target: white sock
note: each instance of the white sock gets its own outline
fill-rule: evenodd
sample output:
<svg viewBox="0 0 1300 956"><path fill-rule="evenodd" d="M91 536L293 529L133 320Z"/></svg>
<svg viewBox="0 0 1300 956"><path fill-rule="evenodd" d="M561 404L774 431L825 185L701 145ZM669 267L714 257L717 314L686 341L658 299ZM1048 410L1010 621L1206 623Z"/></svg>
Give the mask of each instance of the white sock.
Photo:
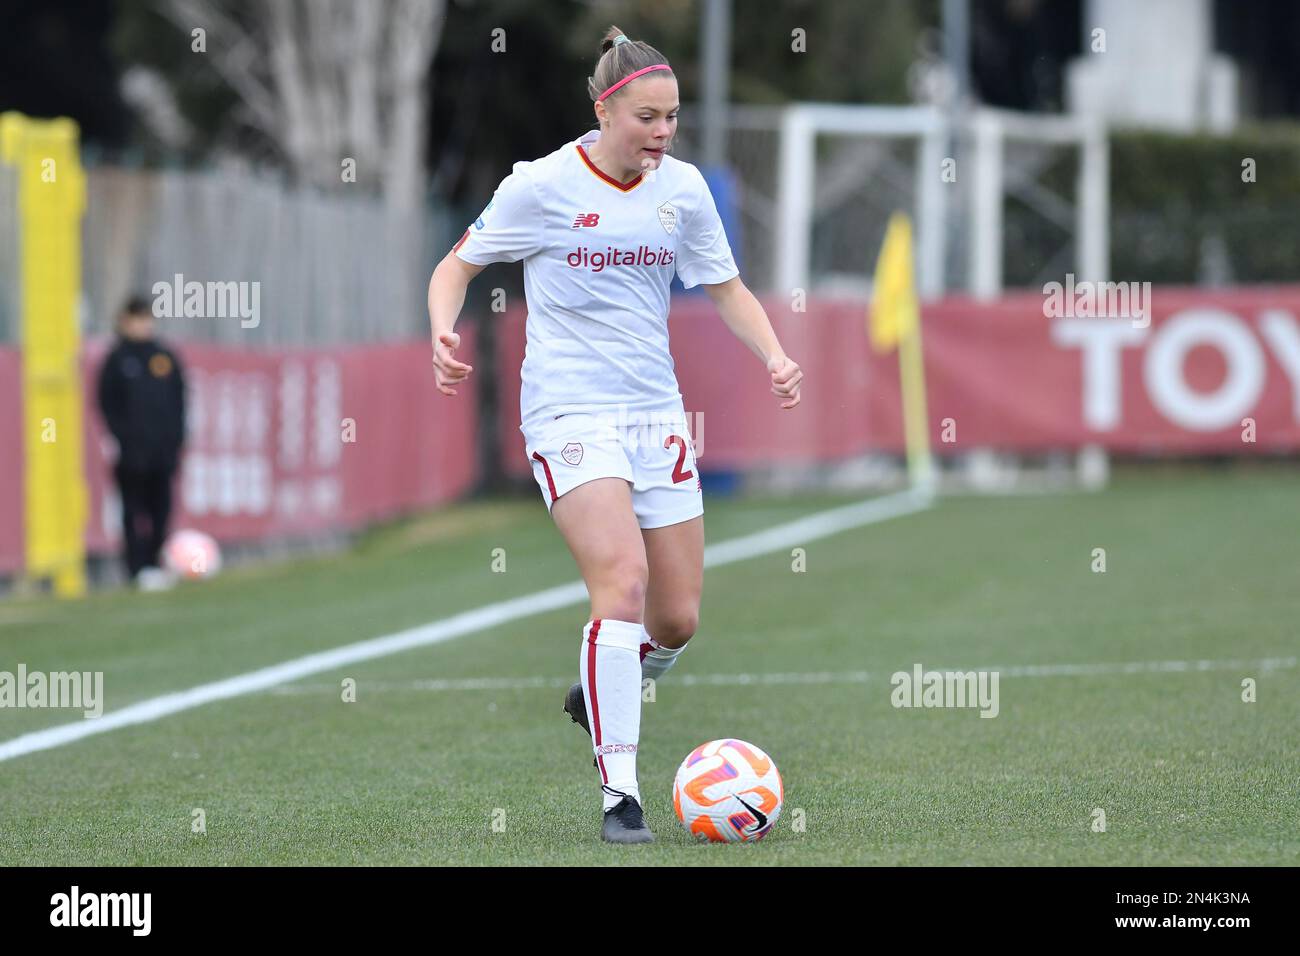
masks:
<svg viewBox="0 0 1300 956"><path fill-rule="evenodd" d="M641 664L641 674L643 679L648 678L656 679L668 671L676 661L677 657L685 647L673 648L664 647L654 640L642 627L642 642L640 646Z"/></svg>
<svg viewBox="0 0 1300 956"><path fill-rule="evenodd" d="M580 672L597 765L601 776L604 810L614 807L626 793L641 803L636 773L636 754L639 737L641 698L641 670L639 650L644 632L641 623L606 619L595 619L585 624L580 657Z"/></svg>

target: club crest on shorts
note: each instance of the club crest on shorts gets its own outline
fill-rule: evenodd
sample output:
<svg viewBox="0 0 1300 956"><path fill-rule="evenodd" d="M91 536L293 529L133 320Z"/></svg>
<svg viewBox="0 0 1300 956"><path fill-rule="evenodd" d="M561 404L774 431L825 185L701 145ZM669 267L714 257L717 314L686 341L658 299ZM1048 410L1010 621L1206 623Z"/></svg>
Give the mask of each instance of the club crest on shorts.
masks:
<svg viewBox="0 0 1300 956"><path fill-rule="evenodd" d="M662 226L668 234L672 234L675 229L677 222L677 210L671 203L665 202L657 208L658 217Z"/></svg>
<svg viewBox="0 0 1300 956"><path fill-rule="evenodd" d="M561 456L566 463L575 466L581 462L583 455L583 449L581 443L576 442L572 442L565 445L562 449Z"/></svg>

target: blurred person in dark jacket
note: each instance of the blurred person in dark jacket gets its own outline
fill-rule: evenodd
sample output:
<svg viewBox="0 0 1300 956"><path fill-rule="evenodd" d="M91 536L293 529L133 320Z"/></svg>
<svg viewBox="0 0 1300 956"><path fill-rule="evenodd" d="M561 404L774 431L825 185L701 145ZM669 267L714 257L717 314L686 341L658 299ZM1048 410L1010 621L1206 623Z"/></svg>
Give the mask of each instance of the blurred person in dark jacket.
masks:
<svg viewBox="0 0 1300 956"><path fill-rule="evenodd" d="M148 299L136 296L127 301L116 321L117 341L102 365L98 388L99 403L103 416L120 449L114 472L121 496L126 565L131 578L141 589L158 589L172 583L169 575L158 567L172 505L172 484L178 465L185 432L185 386L182 368L175 354L155 338L154 318Z"/></svg>

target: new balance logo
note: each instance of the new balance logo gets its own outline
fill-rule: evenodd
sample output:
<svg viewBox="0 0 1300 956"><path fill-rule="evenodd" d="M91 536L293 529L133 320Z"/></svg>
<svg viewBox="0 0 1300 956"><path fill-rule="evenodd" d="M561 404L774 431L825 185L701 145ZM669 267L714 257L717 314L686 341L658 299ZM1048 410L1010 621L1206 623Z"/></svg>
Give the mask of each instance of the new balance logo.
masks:
<svg viewBox="0 0 1300 956"><path fill-rule="evenodd" d="M572 228L576 229L582 227L595 227L598 223L600 216L598 213L579 213L575 219Z"/></svg>

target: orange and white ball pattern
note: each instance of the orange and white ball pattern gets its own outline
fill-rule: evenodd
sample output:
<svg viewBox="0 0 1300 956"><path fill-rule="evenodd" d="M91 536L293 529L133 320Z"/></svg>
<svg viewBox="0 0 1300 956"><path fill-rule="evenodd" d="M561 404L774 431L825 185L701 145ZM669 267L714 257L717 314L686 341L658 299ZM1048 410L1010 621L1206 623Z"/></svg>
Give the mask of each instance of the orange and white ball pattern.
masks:
<svg viewBox="0 0 1300 956"><path fill-rule="evenodd" d="M738 739L729 738L711 741L696 748L687 756L677 771L673 791L675 810L684 827L698 839L713 842L752 842L760 839L773 829L783 804L783 782L774 761L757 746Z"/></svg>

